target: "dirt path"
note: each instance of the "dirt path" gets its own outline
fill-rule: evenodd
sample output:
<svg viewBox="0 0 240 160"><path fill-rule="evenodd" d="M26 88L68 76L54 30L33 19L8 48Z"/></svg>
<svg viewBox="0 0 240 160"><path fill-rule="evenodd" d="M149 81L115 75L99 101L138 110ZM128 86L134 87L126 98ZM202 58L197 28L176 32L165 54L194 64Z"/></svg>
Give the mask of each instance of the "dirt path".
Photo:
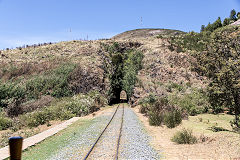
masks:
<svg viewBox="0 0 240 160"><path fill-rule="evenodd" d="M220 159L224 160L229 159L240 159L240 136L235 133L227 132L218 132L213 135L208 135L208 140L203 143L199 143L191 145L183 144L185 145L180 145L176 144L170 140L174 133L179 130L185 127L185 119L181 125L173 129L169 129L164 126L155 127L149 125L148 118L139 113L139 107L131 108L137 115L141 121L144 125L147 131L153 138L151 143L157 151L162 153L164 159L170 159ZM196 135L199 136L201 135Z"/></svg>

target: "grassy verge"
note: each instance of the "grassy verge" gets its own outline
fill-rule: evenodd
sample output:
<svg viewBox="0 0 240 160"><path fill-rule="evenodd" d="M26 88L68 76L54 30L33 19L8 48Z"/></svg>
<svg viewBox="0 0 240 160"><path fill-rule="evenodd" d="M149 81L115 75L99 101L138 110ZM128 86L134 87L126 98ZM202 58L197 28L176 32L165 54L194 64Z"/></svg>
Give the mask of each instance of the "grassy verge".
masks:
<svg viewBox="0 0 240 160"><path fill-rule="evenodd" d="M91 147L91 145L103 129L111 117L111 114L107 114L105 115L97 116L97 117L90 119L81 119L71 125L67 128L61 131L55 135L51 137L48 138L37 145L29 148L24 151L23 154L23 159L48 159L52 156L61 155L62 152L70 153L74 154L70 154L73 159L77 154L77 158L83 157L85 155L85 151ZM111 108L112 107L107 107L103 109L105 110L107 108Z"/></svg>
<svg viewBox="0 0 240 160"><path fill-rule="evenodd" d="M23 159L27 160L34 159L46 159L53 154L63 147L69 141L67 140L74 136L75 136L76 132L78 132L81 130L83 130L91 124L93 122L90 120L80 120L70 126L66 129L62 131L61 131L54 136L48 138L42 142L35 146L27 149L23 152Z"/></svg>
<svg viewBox="0 0 240 160"><path fill-rule="evenodd" d="M210 129L213 125L214 126L220 127L230 131L232 130L232 128L229 122L234 119L234 117L233 115L221 114L216 115L210 114L199 114L201 115L193 116L189 116L189 119L183 121L183 125L182 126L186 128L189 128L193 130L193 132L200 133L204 133L212 135L215 133ZM226 132L225 130L224 132Z"/></svg>

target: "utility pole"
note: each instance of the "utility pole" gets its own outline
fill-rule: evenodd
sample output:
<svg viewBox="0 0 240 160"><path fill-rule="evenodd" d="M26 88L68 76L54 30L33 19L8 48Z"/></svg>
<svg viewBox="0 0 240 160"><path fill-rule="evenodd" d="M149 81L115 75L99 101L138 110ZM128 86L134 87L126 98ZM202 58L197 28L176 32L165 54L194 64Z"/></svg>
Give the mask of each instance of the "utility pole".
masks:
<svg viewBox="0 0 240 160"><path fill-rule="evenodd" d="M143 20L142 16L140 22L141 28L143 28Z"/></svg>

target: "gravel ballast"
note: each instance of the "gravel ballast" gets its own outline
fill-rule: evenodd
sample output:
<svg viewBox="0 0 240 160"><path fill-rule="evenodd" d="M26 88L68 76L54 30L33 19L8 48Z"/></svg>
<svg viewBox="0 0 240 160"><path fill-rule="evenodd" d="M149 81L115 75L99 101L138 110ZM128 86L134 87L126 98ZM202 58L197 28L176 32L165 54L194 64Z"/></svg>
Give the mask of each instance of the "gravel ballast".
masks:
<svg viewBox="0 0 240 160"><path fill-rule="evenodd" d="M119 134L121 123L123 108L121 107L119 107L118 111L117 111L115 116L110 124L98 142L92 152L88 158L89 159L94 159L92 160L98 159L102 159L106 160L111 159L115 159L116 154L117 142L119 135Z"/></svg>
<svg viewBox="0 0 240 160"><path fill-rule="evenodd" d="M143 160L156 159L160 159L160 155L150 146L150 138L147 134L142 124L139 120L137 116L130 108L126 107L125 106L124 118L122 134L121 141L120 152L119 159Z"/></svg>

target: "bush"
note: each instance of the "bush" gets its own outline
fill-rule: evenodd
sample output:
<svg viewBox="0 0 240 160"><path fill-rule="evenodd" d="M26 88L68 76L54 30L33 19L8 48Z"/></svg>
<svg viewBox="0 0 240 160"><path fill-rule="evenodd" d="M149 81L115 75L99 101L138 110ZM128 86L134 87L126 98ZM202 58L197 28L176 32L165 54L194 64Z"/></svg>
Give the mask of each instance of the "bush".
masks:
<svg viewBox="0 0 240 160"><path fill-rule="evenodd" d="M168 97L171 104L177 105L178 106L183 110L187 111L188 114L192 116L194 116L201 113L205 113L207 112L210 105L208 101L208 98L206 94L203 90L199 89L191 89L191 93L186 93L183 95L173 94Z"/></svg>
<svg viewBox="0 0 240 160"><path fill-rule="evenodd" d="M197 139L196 137L192 135L192 131L190 130L184 129L182 130L177 132L171 140L174 142L178 143L179 144L192 144L197 143Z"/></svg>
<svg viewBox="0 0 240 160"><path fill-rule="evenodd" d="M138 102L139 105L144 104L152 104L156 102L157 100L157 96L153 95L155 94L150 93L148 96L142 99Z"/></svg>
<svg viewBox="0 0 240 160"><path fill-rule="evenodd" d="M184 91L184 87L181 85L176 83L172 83L168 86L168 90L172 90L172 88L178 90L180 93L180 91Z"/></svg>
<svg viewBox="0 0 240 160"><path fill-rule="evenodd" d="M51 95L54 97L60 98L61 97L69 96L71 95L71 91L68 85L68 79L70 75L70 74L75 68L75 64L65 64L52 71L50 71L44 74L39 76L39 75L31 79L26 82L26 90L27 90L29 94L28 95L29 98L37 99L42 95Z"/></svg>
<svg viewBox="0 0 240 160"><path fill-rule="evenodd" d="M52 120L67 120L75 116L83 116L93 112L97 110L99 106L100 107L101 107L106 104L106 99L101 96L100 93L96 92L90 92L90 93L86 95L82 94L76 95L72 97L63 98L55 104L46 108L42 108L41 110L36 110L35 112L29 113L26 114L19 117L22 125L30 127L37 127L37 126L45 124Z"/></svg>
<svg viewBox="0 0 240 160"><path fill-rule="evenodd" d="M148 113L149 117L149 124L155 126L160 126L162 123L164 118L163 114L155 111L156 112L152 111L151 111Z"/></svg>
<svg viewBox="0 0 240 160"><path fill-rule="evenodd" d="M52 113L45 109L46 110L40 111L39 111L28 114L21 116L22 123L26 126L30 127L30 128L45 124L50 121L53 117L52 118Z"/></svg>
<svg viewBox="0 0 240 160"><path fill-rule="evenodd" d="M143 103L145 104L140 105L140 107L139 112L143 114L147 114L149 110L149 104Z"/></svg>
<svg viewBox="0 0 240 160"><path fill-rule="evenodd" d="M6 117L5 115L6 114L2 112L1 114L0 112L0 130L4 130L12 126L12 120L11 119Z"/></svg>
<svg viewBox="0 0 240 160"><path fill-rule="evenodd" d="M173 128L177 126L182 122L182 118L181 111L176 109L177 110L173 110L175 111L165 113L164 118L164 124L169 128Z"/></svg>
<svg viewBox="0 0 240 160"><path fill-rule="evenodd" d="M52 111L54 115L54 119L63 120L67 120L77 115L74 114L70 111L63 107L59 106L55 107L57 108L52 108L53 111Z"/></svg>
<svg viewBox="0 0 240 160"><path fill-rule="evenodd" d="M158 126L162 124L163 121L165 125L170 128L173 128L180 124L182 120L182 112L176 108L177 107L171 105L168 103L168 99L165 97L161 97L163 98L160 98L154 103L150 105L149 106L148 112L149 120L150 125L153 125Z"/></svg>
<svg viewBox="0 0 240 160"><path fill-rule="evenodd" d="M11 82L5 83L4 83L0 81L0 108L6 107L11 103L15 101L22 101L25 97L26 93L25 88L17 84Z"/></svg>

